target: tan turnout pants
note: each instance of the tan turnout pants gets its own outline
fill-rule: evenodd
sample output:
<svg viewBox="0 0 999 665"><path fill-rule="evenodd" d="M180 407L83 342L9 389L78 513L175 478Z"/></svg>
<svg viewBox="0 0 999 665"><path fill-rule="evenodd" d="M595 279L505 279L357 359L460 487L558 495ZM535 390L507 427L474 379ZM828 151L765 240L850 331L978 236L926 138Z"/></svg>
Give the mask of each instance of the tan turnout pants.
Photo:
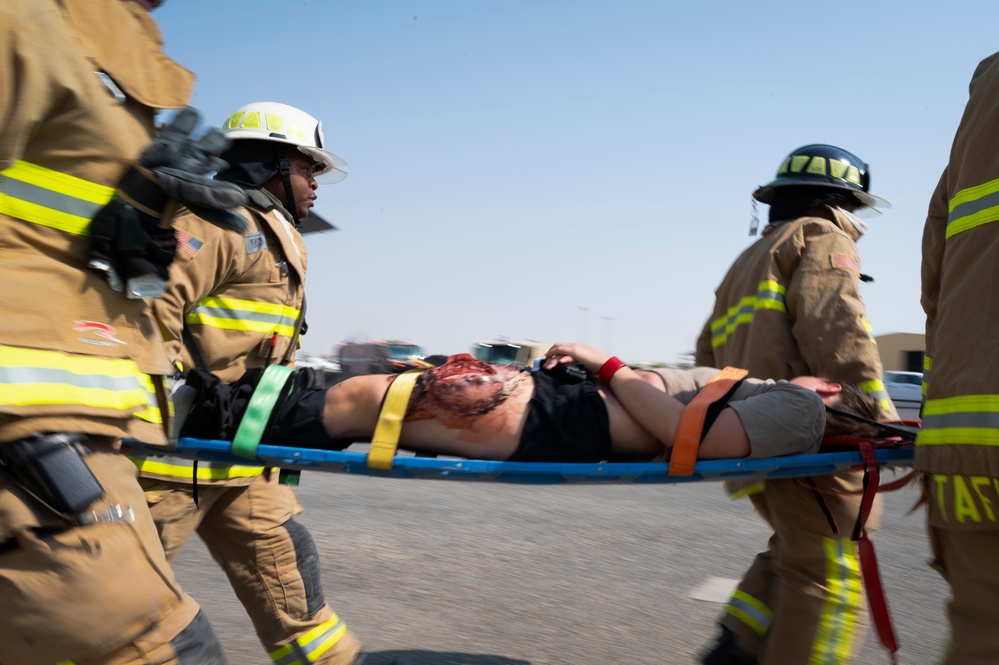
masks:
<svg viewBox="0 0 999 665"><path fill-rule="evenodd" d="M951 597L948 607L951 635L949 650L941 665L994 665L999 662L999 633L996 629L999 624L999 567L996 563L996 553L999 549L999 530L991 529L968 530L929 526L929 539L934 560L932 565L950 585Z"/></svg>
<svg viewBox="0 0 999 665"><path fill-rule="evenodd" d="M143 478L142 483L168 559L173 560L196 530L213 558L225 572L235 593L251 618L259 640L275 661L294 652L300 653L298 662L326 665L350 665L360 650L360 642L326 603L319 575L318 554L309 532L291 518L303 511L291 487L277 483L277 473L266 472L245 486L200 485L198 491L199 507L194 504L191 485Z"/></svg>
<svg viewBox="0 0 999 665"><path fill-rule="evenodd" d="M823 498L841 533L835 534L812 491L799 485L794 479L765 480L763 492L751 495L756 510L775 529L767 550L757 555L726 608L721 624L735 633L737 645L756 657L760 665L818 662L841 664L849 663L862 640L868 617L856 546L850 539L860 507L860 495L824 494ZM860 488L861 471L813 477L819 488L843 490ZM876 528L879 519L880 499L876 499L867 527Z"/></svg>
<svg viewBox="0 0 999 665"><path fill-rule="evenodd" d="M110 503L134 510L134 521L104 521L71 529L0 475L0 663L7 665L47 665L69 660L79 665L162 665L178 663L174 640L187 629L186 639L203 643L207 651L199 652L208 663L208 651L220 658L218 643L207 622L198 616L199 606L180 589L167 562L131 461L112 450L111 442L91 439L86 462L106 492L106 499L97 501L92 508L103 510Z"/></svg>

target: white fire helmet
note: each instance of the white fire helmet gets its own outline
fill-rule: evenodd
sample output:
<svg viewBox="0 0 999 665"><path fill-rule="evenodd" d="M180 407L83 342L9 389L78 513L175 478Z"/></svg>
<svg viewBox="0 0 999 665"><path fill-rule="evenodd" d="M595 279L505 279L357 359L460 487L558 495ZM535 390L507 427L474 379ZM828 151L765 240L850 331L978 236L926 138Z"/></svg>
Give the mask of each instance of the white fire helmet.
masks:
<svg viewBox="0 0 999 665"><path fill-rule="evenodd" d="M240 107L226 118L222 126L223 133L233 140L249 139L275 142L297 146L298 150L315 160L317 167L314 175L319 183L337 183L346 177L346 161L325 148L321 122L307 113L288 105L274 102L254 102Z"/></svg>

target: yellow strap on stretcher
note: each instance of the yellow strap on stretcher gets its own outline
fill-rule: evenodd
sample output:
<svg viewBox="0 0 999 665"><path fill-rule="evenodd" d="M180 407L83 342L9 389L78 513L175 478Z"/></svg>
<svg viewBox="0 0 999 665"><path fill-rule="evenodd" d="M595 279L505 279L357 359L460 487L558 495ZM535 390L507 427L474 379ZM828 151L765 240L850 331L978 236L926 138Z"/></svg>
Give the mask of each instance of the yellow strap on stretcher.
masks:
<svg viewBox="0 0 999 665"><path fill-rule="evenodd" d="M420 368L401 373L390 385L382 404L366 462L369 467L385 470L393 469L393 458L397 450L402 424L412 391L419 377L425 370Z"/></svg>

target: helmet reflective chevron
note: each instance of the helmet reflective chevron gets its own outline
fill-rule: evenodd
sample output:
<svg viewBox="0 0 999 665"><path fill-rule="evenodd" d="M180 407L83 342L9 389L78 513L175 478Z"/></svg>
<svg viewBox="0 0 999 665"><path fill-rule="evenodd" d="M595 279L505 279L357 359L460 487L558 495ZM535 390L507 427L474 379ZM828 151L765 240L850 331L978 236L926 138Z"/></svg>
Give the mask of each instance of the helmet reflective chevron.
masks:
<svg viewBox="0 0 999 665"><path fill-rule="evenodd" d="M336 183L346 178L346 161L324 147L324 139L321 122L307 113L288 105L274 102L255 102L240 107L226 118L222 126L223 133L235 142L242 140L267 141L295 146L315 161L317 166L314 175L320 183Z"/></svg>
<svg viewBox="0 0 999 665"><path fill-rule="evenodd" d="M763 203L772 204L778 189L788 187L818 187L846 191L853 195L859 207L888 208L890 203L869 193L870 174L868 165L850 152L828 144L810 144L792 151L782 162L774 179L769 183L758 188L753 194L754 198Z"/></svg>

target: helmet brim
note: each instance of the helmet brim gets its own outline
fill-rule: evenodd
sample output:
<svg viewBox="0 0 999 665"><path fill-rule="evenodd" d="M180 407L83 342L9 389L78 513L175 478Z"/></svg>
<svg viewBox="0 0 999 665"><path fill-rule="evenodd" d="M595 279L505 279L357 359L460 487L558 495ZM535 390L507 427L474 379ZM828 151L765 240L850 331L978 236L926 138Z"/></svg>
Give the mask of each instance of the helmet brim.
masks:
<svg viewBox="0 0 999 665"><path fill-rule="evenodd" d="M777 189L789 187L814 187L818 186L841 191L851 194L857 199L859 205L864 208L871 208L875 210L892 208L890 202L880 197L848 187L831 184L820 184L812 182L790 182L783 180L774 180L767 184L759 187L753 192L753 198L762 203L769 204L773 202Z"/></svg>
<svg viewBox="0 0 999 665"><path fill-rule="evenodd" d="M308 156L316 162L317 166L314 176L317 182L324 184L332 184L342 181L347 175L345 168L347 164L344 160L337 155L325 149L308 146L297 146L300 151Z"/></svg>

